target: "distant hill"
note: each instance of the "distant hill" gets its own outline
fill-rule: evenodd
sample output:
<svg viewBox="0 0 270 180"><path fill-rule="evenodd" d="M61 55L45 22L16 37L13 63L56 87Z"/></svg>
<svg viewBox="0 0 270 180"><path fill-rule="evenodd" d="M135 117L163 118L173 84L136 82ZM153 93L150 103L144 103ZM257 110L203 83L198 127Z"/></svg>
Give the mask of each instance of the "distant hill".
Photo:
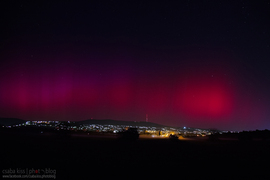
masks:
<svg viewBox="0 0 270 180"><path fill-rule="evenodd" d="M0 118L0 125L3 126L8 126L20 124L27 122L26 121L21 119L15 118Z"/></svg>
<svg viewBox="0 0 270 180"><path fill-rule="evenodd" d="M78 124L93 124L110 125L120 125L137 126L145 126L164 127L166 126L150 122L134 121L123 121L107 119L102 120L92 119L88 119L90 120L77 121Z"/></svg>
<svg viewBox="0 0 270 180"><path fill-rule="evenodd" d="M150 122L132 121L124 121L108 119L101 120L97 119L88 119L90 120L76 121L75 120L76 124L92 124L109 125L120 125L137 126L151 126L160 127L164 127L164 125L162 125ZM26 122L26 120L24 120L16 118L0 118L0 125L3 126L7 126L21 124Z"/></svg>
<svg viewBox="0 0 270 180"><path fill-rule="evenodd" d="M119 125L134 126L138 126L155 127L169 127L180 128L178 127L163 125L155 123L142 121L126 121L107 119L102 119L104 120L98 119L87 119L89 120L75 121L71 121L74 122L74 123L79 125L82 124L91 124L110 125ZM21 124L26 122L28 121L16 118L0 118L0 126L8 126ZM189 131L196 130L196 128L188 127L190 128L187 128ZM220 130L214 129L212 128L213 131L218 131ZM198 128L201 129L207 129L205 128Z"/></svg>

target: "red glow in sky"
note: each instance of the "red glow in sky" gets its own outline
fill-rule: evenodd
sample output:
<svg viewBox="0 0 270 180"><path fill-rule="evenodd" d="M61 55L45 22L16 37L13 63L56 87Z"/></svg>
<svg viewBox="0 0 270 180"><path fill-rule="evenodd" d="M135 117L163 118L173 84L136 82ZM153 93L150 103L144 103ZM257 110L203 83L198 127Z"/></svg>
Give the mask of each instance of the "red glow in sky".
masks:
<svg viewBox="0 0 270 180"><path fill-rule="evenodd" d="M35 3L25 1L17 3L5 1L2 7L2 18L0 54L0 117L9 117L33 120L67 120L74 121L92 118L138 121L145 121L145 115L149 114L149 121L166 125L243 130L270 128L270 114L268 109L270 105L269 37L269 3L262 1L205 2L177 1L169 3L153 3L136 1L124 3L113 1L108 2L90 1L83 3L48 3L47 1Z"/></svg>
<svg viewBox="0 0 270 180"><path fill-rule="evenodd" d="M1 72L7 76L1 76L1 92L0 96L1 102L1 117L14 117L33 120L39 119L44 120L82 120L91 118L102 119L110 118L111 119L141 121L145 121L145 114L149 114L149 121L164 124L182 126L218 127L219 125L230 124L241 119L248 119L255 116L252 112L248 112L243 110L237 111L236 107L245 107L245 109L252 109L252 105L248 105L242 106L236 94L241 94L237 88L236 80L231 73L227 73L230 68L230 64L220 64L216 62L214 56L207 60L196 57L196 60L182 59L187 64L176 65L172 68L173 65L168 66L163 64L153 66L153 64L143 64L140 56L132 58L137 61L125 62L126 57L119 57L117 61L116 55L99 56L90 54L86 57L91 61L84 60L83 63L75 63L78 58L70 56L68 62L66 62L66 56L58 56L54 59L57 63L50 61L46 62L47 58L40 57L40 63L31 63L31 58L27 65L21 62L19 57L13 60L16 64L16 69L13 69L12 64L6 63L7 70ZM154 55L149 55L148 58L158 58ZM102 66L99 60L102 60L105 64ZM208 63L197 63L199 61ZM155 66L155 70L150 68ZM171 57L178 58L176 55ZM141 63L145 66L140 67Z"/></svg>
<svg viewBox="0 0 270 180"><path fill-rule="evenodd" d="M179 94L177 94L176 103L176 107L182 112L186 115L195 118L212 118L216 120L219 118L229 116L233 109L233 96L232 91L221 82L216 82L211 79L215 78L213 76L209 76L207 80L190 79L188 84L179 89Z"/></svg>

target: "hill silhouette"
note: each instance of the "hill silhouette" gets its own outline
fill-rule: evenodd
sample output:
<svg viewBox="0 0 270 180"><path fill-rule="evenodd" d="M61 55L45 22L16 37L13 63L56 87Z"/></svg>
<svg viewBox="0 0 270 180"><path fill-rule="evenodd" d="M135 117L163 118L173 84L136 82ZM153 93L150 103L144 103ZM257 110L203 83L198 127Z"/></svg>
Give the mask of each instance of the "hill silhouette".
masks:
<svg viewBox="0 0 270 180"><path fill-rule="evenodd" d="M162 125L155 123L150 122L134 121L124 121L108 119L98 120L100 119L90 119L86 120L78 121L73 121L77 124L92 124L109 125L119 125L136 126L143 126L160 127L164 127L164 125ZM3 126L9 126L14 125L21 124L26 122L26 120L24 120L16 118L0 118L0 125Z"/></svg>
<svg viewBox="0 0 270 180"><path fill-rule="evenodd" d="M26 122L26 120L24 120L16 118L0 118L0 125L3 126L9 126L14 125L21 124Z"/></svg>
<svg viewBox="0 0 270 180"><path fill-rule="evenodd" d="M160 127L164 127L164 125L162 125L155 123L150 122L136 121L124 121L108 119L101 120L95 119L91 119L87 120L79 121L76 123L83 124L93 124L110 125L120 125L137 126L143 126Z"/></svg>

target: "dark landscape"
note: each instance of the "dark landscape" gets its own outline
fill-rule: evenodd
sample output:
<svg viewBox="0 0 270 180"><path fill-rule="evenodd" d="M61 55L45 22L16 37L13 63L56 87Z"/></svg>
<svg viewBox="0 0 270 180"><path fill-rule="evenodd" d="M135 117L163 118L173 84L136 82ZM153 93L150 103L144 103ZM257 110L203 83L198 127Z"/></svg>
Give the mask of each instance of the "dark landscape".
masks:
<svg viewBox="0 0 270 180"><path fill-rule="evenodd" d="M229 169L233 170L224 176L233 177L228 175L233 172L237 172L237 176L247 175L239 173L249 169L256 170L256 168L267 168L270 158L269 154L270 146L270 141L255 140L251 141L227 140L209 140L209 137L193 138L187 138L182 140L174 141L168 139L162 139L140 138L134 141L122 140L113 135L109 136L82 135L68 134L63 135L57 134L19 133L1 132L1 164L3 169L14 168L33 168L35 169L48 168L56 170L56 178L64 179L68 177L79 178L91 177L100 171L105 173L98 176L110 178L111 173L120 174L124 173L138 175L145 171L149 175L153 174L147 170L153 169L158 171L162 174L172 173L176 171L183 173L187 170L197 171L200 170L214 172ZM159 173L155 172L153 175Z"/></svg>

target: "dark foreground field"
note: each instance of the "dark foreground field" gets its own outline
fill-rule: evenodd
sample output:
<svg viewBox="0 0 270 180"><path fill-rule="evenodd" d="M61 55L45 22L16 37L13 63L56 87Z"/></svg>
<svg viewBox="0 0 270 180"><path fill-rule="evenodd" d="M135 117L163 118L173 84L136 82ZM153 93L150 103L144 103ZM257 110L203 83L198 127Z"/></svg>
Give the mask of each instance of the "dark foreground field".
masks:
<svg viewBox="0 0 270 180"><path fill-rule="evenodd" d="M224 172L219 176L230 178L229 172L235 172L242 176L251 170L260 169L260 174L268 174L270 145L270 142L256 141L250 142L228 141L219 141L211 142L206 139L196 140L171 141L168 139L153 139L141 138L136 141L124 141L113 137L89 136L64 136L37 134L17 134L1 133L1 169L16 168L32 168L37 169L48 168L56 170L56 179L63 179L70 177L77 179L83 178L90 179L97 176L101 179L105 177L109 178L126 176L126 172L132 176L147 172L156 175L183 175L190 171L192 172L189 176L193 176L201 170L213 176L218 171ZM119 174L114 177L113 174Z"/></svg>

